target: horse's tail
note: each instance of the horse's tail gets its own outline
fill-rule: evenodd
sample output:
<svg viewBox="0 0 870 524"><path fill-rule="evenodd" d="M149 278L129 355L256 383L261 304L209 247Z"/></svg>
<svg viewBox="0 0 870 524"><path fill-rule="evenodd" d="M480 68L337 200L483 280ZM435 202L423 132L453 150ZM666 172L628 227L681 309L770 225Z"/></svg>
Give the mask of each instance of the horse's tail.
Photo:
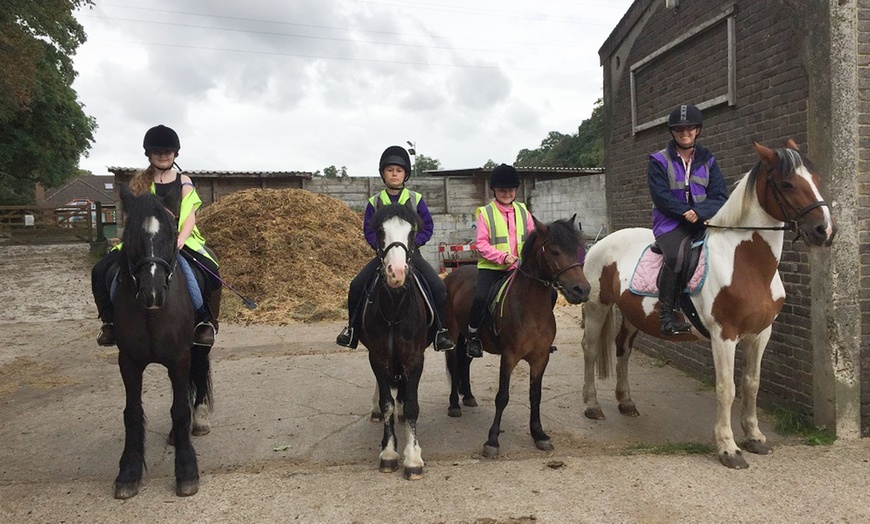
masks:
<svg viewBox="0 0 870 524"><path fill-rule="evenodd" d="M615 307L611 305L606 308L606 315L602 323L600 333L598 339L597 375L599 379L605 379L609 377L612 365L612 360L610 348L614 340L614 317L613 312Z"/></svg>

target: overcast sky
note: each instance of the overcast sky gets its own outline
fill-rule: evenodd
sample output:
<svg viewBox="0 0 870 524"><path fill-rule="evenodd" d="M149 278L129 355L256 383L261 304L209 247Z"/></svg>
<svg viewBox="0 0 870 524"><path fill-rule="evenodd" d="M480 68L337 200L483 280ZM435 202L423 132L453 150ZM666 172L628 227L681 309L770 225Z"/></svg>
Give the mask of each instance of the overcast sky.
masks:
<svg viewBox="0 0 870 524"><path fill-rule="evenodd" d="M595 101L602 96L602 75L597 52L632 0L291 0L96 0L97 6L77 14L89 37L74 59L79 78L73 83L87 114L95 117L99 127L89 157L81 159L81 168L107 175L106 166L145 167L141 138L149 127L162 123L178 131L183 146L177 163L185 170L288 171L321 171L329 165L346 166L351 176L376 175L379 155L389 145L414 142L418 153L440 160L444 169L480 167L489 159L512 164L521 148L536 149L551 130L571 134L590 115Z"/></svg>

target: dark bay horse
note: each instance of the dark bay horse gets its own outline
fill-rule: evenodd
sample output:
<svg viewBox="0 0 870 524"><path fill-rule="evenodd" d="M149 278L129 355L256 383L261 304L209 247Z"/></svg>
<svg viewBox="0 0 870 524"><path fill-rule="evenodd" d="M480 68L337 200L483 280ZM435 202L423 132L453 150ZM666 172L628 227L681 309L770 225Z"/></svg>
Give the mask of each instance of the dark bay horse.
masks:
<svg viewBox="0 0 870 524"><path fill-rule="evenodd" d="M546 225L534 218L535 228L524 244L519 268L510 275L507 290L494 312L493 327L495 334L488 329L481 329L481 341L486 352L501 355L495 417L483 450L484 457L498 456L500 425L503 412L508 403L510 379L515 366L524 359L530 366L530 431L537 447L545 452L554 449L549 437L543 430L540 418L540 405L542 393L542 379L550 357L550 348L556 335L556 323L553 311L554 288L560 290L570 303L577 304L587 300L590 287L583 270L585 247L580 229L574 225L575 216L569 219L559 220ZM467 405L475 405L469 382L469 360L465 352L469 314L477 283L477 266L463 266L450 273L445 279L448 294L447 323L451 338L457 342L456 350L445 352L451 376L450 415L459 417L458 390L462 390Z"/></svg>
<svg viewBox="0 0 870 524"><path fill-rule="evenodd" d="M403 478L411 480L422 478L424 463L417 437L417 421L419 412L418 389L423 369L425 348L429 345L431 338L427 304L409 261L411 250L416 249L413 242L419 223L419 215L407 206L395 204L380 208L373 217L371 224L379 243L378 256L381 262L377 280L365 306L360 341L368 348L370 365L377 381L378 408L383 416L384 429L379 458L379 471L392 473L398 469L399 457L395 432L395 415L406 424L403 470ZM393 399L393 388L398 392Z"/></svg>
<svg viewBox="0 0 870 524"><path fill-rule="evenodd" d="M181 197L178 190L173 190L164 201L149 193L135 197L125 184L120 189L124 209L127 215L119 264L120 268L114 301L114 321L119 352L118 361L126 392L124 420L126 434L124 450L120 460L120 471L114 486L116 498L125 499L137 495L145 463L144 454L145 422L142 401L143 372L150 363L159 363L167 368L173 391L170 440L175 449L176 494L180 496L194 495L198 490L199 478L196 455L191 442L191 399L194 404L194 434L206 434L209 430L207 415L212 397L208 348L193 345L194 313L184 274L178 269L177 226L172 210L176 216ZM220 290L211 295L216 318L220 302Z"/></svg>
<svg viewBox="0 0 870 524"><path fill-rule="evenodd" d="M836 231L830 209L819 192L819 175L811 163L800 153L796 144L790 139L786 148L773 150L755 143L759 161L741 180L726 203L710 221L707 233L707 274L703 285L691 300L710 336L715 370L718 407L713 436L720 462L730 468L743 469L748 465L734 439L731 424L731 407L735 397L734 364L736 345L743 340L745 362L742 378L742 405L741 426L746 436L745 449L753 453L768 454L771 450L758 426L756 405L762 356L771 334L771 326L785 301L785 291L777 268L782 250L785 230L793 231L810 246L830 246ZM663 337L659 328L658 298L631 293L629 285L641 254L655 240L650 229L632 228L614 232L595 244L588 253L584 270L592 285L589 302L585 306L584 354L585 360L585 379L583 391L587 418L604 419L597 397L595 382L596 363L599 376L606 377L610 367L611 344L615 339L617 362L616 396L621 414L637 417L638 413L630 394L627 363L638 330L654 337L677 341L690 341L704 338L696 328L686 335ZM622 312L622 324L614 337L614 305Z"/></svg>

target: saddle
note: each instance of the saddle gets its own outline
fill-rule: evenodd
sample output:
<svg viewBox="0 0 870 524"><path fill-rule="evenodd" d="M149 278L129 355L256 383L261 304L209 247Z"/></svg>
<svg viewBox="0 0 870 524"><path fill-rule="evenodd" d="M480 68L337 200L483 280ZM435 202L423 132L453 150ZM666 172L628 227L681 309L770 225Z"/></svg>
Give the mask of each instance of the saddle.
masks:
<svg viewBox="0 0 870 524"><path fill-rule="evenodd" d="M495 319L498 313L498 309L504 305L504 299L511 284L516 271L511 271L493 284L486 299L486 306L480 327L487 330L497 345L500 345L499 334L495 324Z"/></svg>
<svg viewBox="0 0 870 524"><path fill-rule="evenodd" d="M198 264L190 262L182 250L177 257L178 268L185 276L185 281L190 295L191 301L194 311L200 311L204 303L204 294L207 289L215 289L209 286L214 277L206 274L204 270ZM114 262L107 272L107 286L110 292L110 298L114 302L117 292L117 286L119 281L120 269L118 264ZM213 252L206 248L215 260L217 259Z"/></svg>
<svg viewBox="0 0 870 524"><path fill-rule="evenodd" d="M425 281L420 279L416 271L411 268L411 274L413 277L413 285L421 291L426 309L427 321L427 328L433 328L435 317L434 305L431 293ZM375 271L373 276L366 285L363 292L363 308L360 314L360 319L364 318L370 305L373 303L372 292L375 288L382 277L381 271Z"/></svg>
<svg viewBox="0 0 870 524"><path fill-rule="evenodd" d="M684 265L680 274L682 290L678 298L676 310L681 310L692 324L704 337L709 338L709 332L703 324L690 298L699 293L705 281L707 272L707 245L704 237L693 241L688 249L688 256L684 257ZM630 282L629 290L636 295L657 297L659 292L658 279L663 263L662 250L653 242L645 248L640 257Z"/></svg>
<svg viewBox="0 0 870 524"><path fill-rule="evenodd" d="M629 290L635 294L645 296L659 296L658 279L663 263L662 251L654 242L645 248L638 261L630 281ZM706 279L707 265L707 246L704 239L694 241L690 246L688 256L684 258L684 265L680 273L682 281L683 292L693 296L700 292Z"/></svg>

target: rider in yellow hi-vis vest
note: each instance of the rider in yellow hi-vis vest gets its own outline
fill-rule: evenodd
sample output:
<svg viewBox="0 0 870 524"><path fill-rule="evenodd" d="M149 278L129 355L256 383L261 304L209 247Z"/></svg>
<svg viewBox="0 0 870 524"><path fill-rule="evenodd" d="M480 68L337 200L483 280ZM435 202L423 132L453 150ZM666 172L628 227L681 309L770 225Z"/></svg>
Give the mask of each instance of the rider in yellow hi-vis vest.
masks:
<svg viewBox="0 0 870 524"><path fill-rule="evenodd" d="M493 285L509 271L517 267L523 244L528 236L534 229L534 222L525 205L515 201L517 189L519 185L519 177L515 168L504 163L493 170L490 183L495 198L488 205L478 208L476 212L476 226L477 230L476 245L478 253L478 275L476 292L472 304L469 317L469 336L466 342L466 351L469 356L475 358L482 356L482 346L478 334L478 330L483 320L486 309L486 302Z"/></svg>
<svg viewBox="0 0 870 524"><path fill-rule="evenodd" d="M364 236L373 250L378 251L378 240L375 231L371 228L370 223L377 210L383 206L399 203L406 206L415 212L420 217L421 227L415 234L414 243L416 248L423 246L429 241L434 231L433 219L421 194L403 187L411 175L410 157L405 149L400 146L390 146L383 151L379 163L379 172L386 187L371 197L365 211L363 228ZM336 344L356 349L362 322L361 305L365 298L365 289L376 273L381 261L376 255L360 271L350 284L348 294L348 324L336 338ZM433 268L420 254L419 249L413 249L411 253L411 263L428 288L436 311L434 345L435 351L452 350L454 345L442 323L445 317L446 299L446 289L443 282Z"/></svg>
<svg viewBox="0 0 870 524"><path fill-rule="evenodd" d="M210 293L221 286L217 261L205 247L205 241L195 222L196 210L203 204L189 177L173 170L180 147L180 141L175 131L163 125L158 125L148 130L142 143L149 161L149 167L135 175L130 182L130 189L137 195L148 191L164 199L172 190L178 190L181 197L178 224L177 248L193 258L208 270L202 291L203 304L198 311L198 322L194 334L194 344L211 347L218 328L217 319L213 317L209 304ZM97 340L100 346L110 346L115 344L113 320L113 310L107 278L111 268L118 260L120 245L114 248L95 265L92 271L92 291L103 326Z"/></svg>

